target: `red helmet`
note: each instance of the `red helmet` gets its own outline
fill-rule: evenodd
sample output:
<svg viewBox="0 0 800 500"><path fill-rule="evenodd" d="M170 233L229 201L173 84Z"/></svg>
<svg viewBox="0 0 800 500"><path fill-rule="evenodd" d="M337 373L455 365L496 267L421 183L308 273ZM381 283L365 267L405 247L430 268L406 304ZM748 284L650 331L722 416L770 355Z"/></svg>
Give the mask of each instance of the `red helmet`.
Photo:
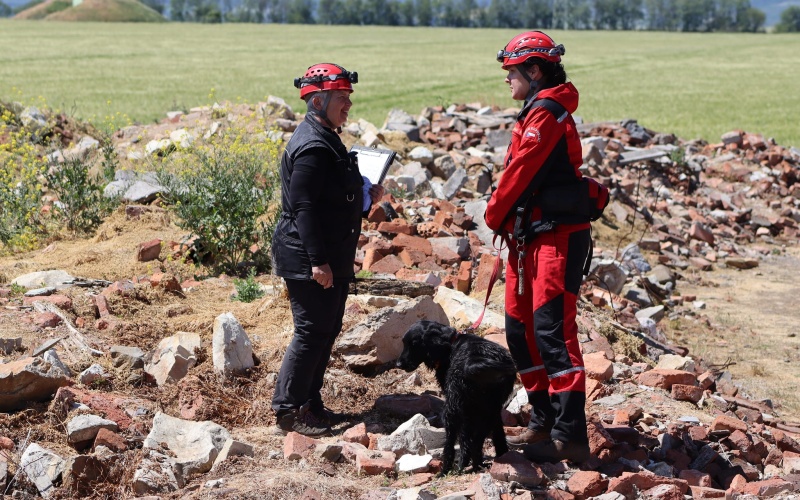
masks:
<svg viewBox="0 0 800 500"><path fill-rule="evenodd" d="M309 67L302 78L295 78L294 82L294 86L300 90L300 99L304 98L308 94L319 91L334 90L346 90L352 93L353 89L352 84L358 82L358 76L357 72L349 72L342 67L335 64L327 63L319 63Z"/></svg>
<svg viewBox="0 0 800 500"><path fill-rule="evenodd" d="M540 58L556 63L561 62L561 55L565 54L565 47L561 44L556 45L552 38L540 31L530 31L521 34L512 39L506 46L497 53L497 61L503 64L502 68L507 69L512 66L524 63L528 59L533 57Z"/></svg>

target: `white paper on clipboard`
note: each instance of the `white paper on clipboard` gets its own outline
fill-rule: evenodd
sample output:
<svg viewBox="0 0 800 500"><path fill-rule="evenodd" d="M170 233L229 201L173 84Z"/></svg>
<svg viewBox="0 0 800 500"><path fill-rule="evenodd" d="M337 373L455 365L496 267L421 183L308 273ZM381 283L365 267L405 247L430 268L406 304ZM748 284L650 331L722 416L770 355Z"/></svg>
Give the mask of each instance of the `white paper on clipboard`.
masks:
<svg viewBox="0 0 800 500"><path fill-rule="evenodd" d="M358 165L361 175L367 177L372 184L382 184L389 167L392 163L396 154L394 151L383 149L370 148L358 145L353 145L350 151L357 153Z"/></svg>

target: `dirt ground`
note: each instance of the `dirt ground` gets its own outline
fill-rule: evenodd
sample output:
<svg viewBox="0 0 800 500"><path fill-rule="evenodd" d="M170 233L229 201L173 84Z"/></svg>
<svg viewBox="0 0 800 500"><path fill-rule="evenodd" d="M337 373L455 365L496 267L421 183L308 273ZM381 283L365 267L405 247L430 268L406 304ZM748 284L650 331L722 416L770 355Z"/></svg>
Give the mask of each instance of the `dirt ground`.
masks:
<svg viewBox="0 0 800 500"><path fill-rule="evenodd" d="M770 398L785 418L800 421L800 355L800 309L798 303L800 284L797 279L800 268L800 248L789 247L779 255L772 254L760 262L759 267L748 270L740 270L717 266L713 272L700 274L680 287L681 293L696 295L697 299L706 303L706 313L717 328L712 335L693 333L676 336L676 341L690 348L691 352L715 364L733 363L727 368L747 394L757 399Z"/></svg>

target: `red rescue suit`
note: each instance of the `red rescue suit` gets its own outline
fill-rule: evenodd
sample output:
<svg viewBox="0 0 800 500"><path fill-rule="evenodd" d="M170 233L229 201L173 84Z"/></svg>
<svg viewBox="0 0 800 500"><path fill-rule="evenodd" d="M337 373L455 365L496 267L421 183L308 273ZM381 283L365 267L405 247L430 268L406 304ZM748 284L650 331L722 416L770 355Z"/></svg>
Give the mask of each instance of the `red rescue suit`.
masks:
<svg viewBox="0 0 800 500"><path fill-rule="evenodd" d="M537 233L524 246L511 237L506 277L506 333L508 345L533 408L530 429L549 432L552 438L567 442L587 442L585 409L585 372L577 335L577 297L582 280L584 266L591 247L590 225L587 221L555 221L554 228ZM490 228L505 235L514 231L516 208L531 204L529 223L548 221L548 217L536 203L537 196L551 188L578 185L581 178L582 148L572 115L578 104L578 91L570 82L539 91L522 109L513 131L502 176L488 203L485 219ZM557 117L551 110L539 105L543 99L555 101L563 112Z"/></svg>

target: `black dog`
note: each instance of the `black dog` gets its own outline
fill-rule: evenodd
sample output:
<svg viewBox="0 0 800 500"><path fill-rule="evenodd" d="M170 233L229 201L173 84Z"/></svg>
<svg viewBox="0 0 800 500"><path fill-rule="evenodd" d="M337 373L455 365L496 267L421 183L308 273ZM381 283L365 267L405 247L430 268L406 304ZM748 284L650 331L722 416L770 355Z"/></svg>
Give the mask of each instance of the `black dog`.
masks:
<svg viewBox="0 0 800 500"><path fill-rule="evenodd" d="M447 474L453 467L456 439L460 442L461 453L457 470L462 471L471 461L475 472L483 466L483 445L490 432L497 457L503 455L508 449L501 418L501 411L513 388L516 376L515 364L508 350L497 344L472 334L460 334L455 329L436 322L423 320L412 325L402 338L404 349L396 363L397 367L409 372L414 370L422 363L434 370L436 378L445 397L443 417L446 436L443 454L441 475Z"/></svg>

